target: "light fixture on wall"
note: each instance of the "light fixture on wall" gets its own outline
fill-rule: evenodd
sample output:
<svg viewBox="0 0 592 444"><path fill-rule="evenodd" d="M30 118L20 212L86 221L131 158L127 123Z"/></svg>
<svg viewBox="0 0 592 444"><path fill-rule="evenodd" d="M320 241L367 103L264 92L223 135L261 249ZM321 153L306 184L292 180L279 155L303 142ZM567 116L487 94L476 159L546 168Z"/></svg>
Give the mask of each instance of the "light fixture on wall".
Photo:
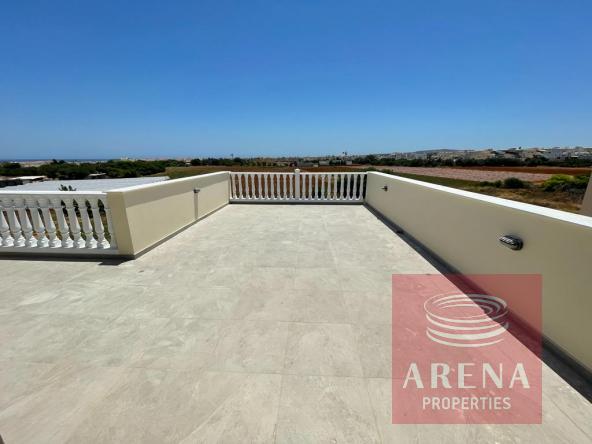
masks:
<svg viewBox="0 0 592 444"><path fill-rule="evenodd" d="M522 239L516 236L510 235L504 235L499 238L499 242L503 245L513 250L521 250L523 247L523 243Z"/></svg>

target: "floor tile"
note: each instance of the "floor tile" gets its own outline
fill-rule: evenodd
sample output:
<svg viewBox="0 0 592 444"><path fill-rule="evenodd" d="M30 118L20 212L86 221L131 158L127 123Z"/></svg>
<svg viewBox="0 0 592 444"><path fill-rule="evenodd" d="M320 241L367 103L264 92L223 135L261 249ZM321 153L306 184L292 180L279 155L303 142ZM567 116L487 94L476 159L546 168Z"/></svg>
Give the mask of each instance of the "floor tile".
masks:
<svg viewBox="0 0 592 444"><path fill-rule="evenodd" d="M378 443L380 440L364 380L360 378L354 378L284 375L276 435L276 443Z"/></svg>
<svg viewBox="0 0 592 444"><path fill-rule="evenodd" d="M357 340L363 372L365 377L379 377L390 378L392 374L392 329L391 325L383 324L364 324L354 326L357 336Z"/></svg>
<svg viewBox="0 0 592 444"><path fill-rule="evenodd" d="M281 373L283 366L288 329L288 323L269 321L226 321L221 331L219 341L215 353L215 358L212 368L216 370L227 371L270 373Z"/></svg>
<svg viewBox="0 0 592 444"><path fill-rule="evenodd" d="M155 331L146 338L145 343L136 348L142 352L132 362L131 366L160 369L192 370L196 371L210 367L214 361L216 347L220 338L220 333L223 321L172 318L153 326Z"/></svg>
<svg viewBox="0 0 592 444"><path fill-rule="evenodd" d="M351 325L343 324L291 324L286 351L286 355L284 367L284 372L288 374L309 375L344 376L362 376L362 370L356 337Z"/></svg>

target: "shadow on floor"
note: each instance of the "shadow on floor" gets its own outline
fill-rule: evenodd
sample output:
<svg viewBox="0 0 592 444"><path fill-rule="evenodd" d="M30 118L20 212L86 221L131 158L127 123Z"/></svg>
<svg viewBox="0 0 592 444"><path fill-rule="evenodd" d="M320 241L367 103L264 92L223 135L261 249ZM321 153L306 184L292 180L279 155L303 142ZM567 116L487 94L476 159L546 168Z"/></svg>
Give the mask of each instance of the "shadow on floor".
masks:
<svg viewBox="0 0 592 444"><path fill-rule="evenodd" d="M549 341L543 338L542 356L541 359L547 365L568 384L590 402L592 402L592 374L572 358L566 354ZM443 275L450 274L463 274L447 264L440 258L395 224L385 218L371 207L365 206L373 215L390 229L402 240L426 260Z"/></svg>

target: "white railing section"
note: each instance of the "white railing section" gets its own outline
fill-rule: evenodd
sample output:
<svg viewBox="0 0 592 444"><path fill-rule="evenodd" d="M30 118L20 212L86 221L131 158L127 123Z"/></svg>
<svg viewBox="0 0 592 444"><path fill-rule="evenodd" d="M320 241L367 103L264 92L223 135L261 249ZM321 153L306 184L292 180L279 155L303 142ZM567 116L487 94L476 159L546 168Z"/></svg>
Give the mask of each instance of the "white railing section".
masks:
<svg viewBox="0 0 592 444"><path fill-rule="evenodd" d="M246 172L230 172L230 183L231 202L339 202L346 203L363 202L365 189L366 173L333 173L329 172L311 173L302 173L297 169L292 173Z"/></svg>
<svg viewBox="0 0 592 444"><path fill-rule="evenodd" d="M4 249L23 251L39 251L43 249L50 251L97 252L116 252L117 246L112 220L105 193L98 192L0 192L0 252ZM106 230L104 220L107 226Z"/></svg>

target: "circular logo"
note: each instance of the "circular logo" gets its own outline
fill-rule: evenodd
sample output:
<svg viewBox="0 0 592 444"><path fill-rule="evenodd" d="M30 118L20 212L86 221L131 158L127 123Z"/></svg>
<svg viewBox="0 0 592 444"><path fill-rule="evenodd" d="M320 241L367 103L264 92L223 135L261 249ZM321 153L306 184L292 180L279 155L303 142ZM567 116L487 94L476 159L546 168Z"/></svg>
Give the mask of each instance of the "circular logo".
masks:
<svg viewBox="0 0 592 444"><path fill-rule="evenodd" d="M501 342L508 327L507 315L508 313L506 301L496 296L477 294L454 294L452 295L436 295L427 300L424 305L428 322L426 333L431 340L442 345L457 347L479 347L491 345Z"/></svg>

